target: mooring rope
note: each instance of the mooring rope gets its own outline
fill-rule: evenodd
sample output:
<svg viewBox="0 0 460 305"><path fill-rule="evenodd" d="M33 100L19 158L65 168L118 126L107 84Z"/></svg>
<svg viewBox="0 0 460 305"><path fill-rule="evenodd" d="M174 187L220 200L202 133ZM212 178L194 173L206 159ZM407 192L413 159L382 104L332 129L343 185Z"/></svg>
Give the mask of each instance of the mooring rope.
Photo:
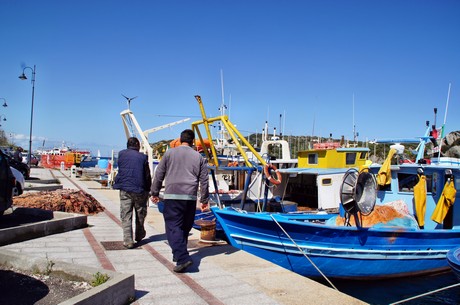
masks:
<svg viewBox="0 0 460 305"><path fill-rule="evenodd" d="M270 214L271 217L274 221L284 233L299 250L309 261L312 265L326 280L335 290L339 291L327 277L327 276L322 273L321 271L315 264L293 239L291 237L284 229L279 223L273 216L274 215Z"/></svg>
<svg viewBox="0 0 460 305"><path fill-rule="evenodd" d="M458 284L455 284L441 288L428 292L421 294L405 299L392 303L390 303L390 305L399 304L412 300L438 292L459 286L460 286L460 283L456 283Z"/></svg>

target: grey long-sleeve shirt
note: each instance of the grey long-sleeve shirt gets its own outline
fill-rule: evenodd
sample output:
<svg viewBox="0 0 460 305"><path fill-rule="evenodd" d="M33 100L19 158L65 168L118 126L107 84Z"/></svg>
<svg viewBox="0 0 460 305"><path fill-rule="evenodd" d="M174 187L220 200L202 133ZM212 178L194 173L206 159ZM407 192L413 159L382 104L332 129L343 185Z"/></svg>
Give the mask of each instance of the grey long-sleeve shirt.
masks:
<svg viewBox="0 0 460 305"><path fill-rule="evenodd" d="M199 185L201 185L201 192L200 203L207 203L209 199L209 189L208 182L209 178L206 159L202 157L199 153L189 146L180 145L182 146L170 149L166 152L156 168L150 194L153 196L158 196L164 180L165 184L164 199L189 200L196 200Z"/></svg>

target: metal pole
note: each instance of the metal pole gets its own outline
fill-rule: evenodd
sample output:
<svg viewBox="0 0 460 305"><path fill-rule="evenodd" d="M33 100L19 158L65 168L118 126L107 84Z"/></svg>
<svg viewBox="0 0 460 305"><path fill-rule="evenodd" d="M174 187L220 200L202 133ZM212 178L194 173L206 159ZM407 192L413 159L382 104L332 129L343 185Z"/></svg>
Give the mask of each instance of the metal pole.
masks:
<svg viewBox="0 0 460 305"><path fill-rule="evenodd" d="M28 165L30 168L31 164L31 160L32 142L32 131L33 123L34 103L34 96L35 76L35 71L36 67L35 64L33 69L32 76L32 97L31 110L30 129L29 142L28 161Z"/></svg>
<svg viewBox="0 0 460 305"><path fill-rule="evenodd" d="M25 75L25 69L31 69L32 71L32 80L31 78L32 86L32 95L31 110L30 127L29 142L28 159L27 163L30 168L31 164L31 160L32 142L33 119L34 105L34 91L35 83L36 65L34 65L34 68L28 67L23 68L23 74L19 77L22 81L23 80L27 79Z"/></svg>

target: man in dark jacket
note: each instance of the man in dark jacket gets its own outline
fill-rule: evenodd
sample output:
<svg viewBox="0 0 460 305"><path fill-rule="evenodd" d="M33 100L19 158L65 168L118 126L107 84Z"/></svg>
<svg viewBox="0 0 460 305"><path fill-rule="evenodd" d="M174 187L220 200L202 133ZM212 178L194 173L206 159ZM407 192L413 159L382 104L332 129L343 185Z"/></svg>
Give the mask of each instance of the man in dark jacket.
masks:
<svg viewBox="0 0 460 305"><path fill-rule="evenodd" d="M23 161L22 154L23 150L22 147L17 147L16 150L13 155L13 159L18 162L22 162Z"/></svg>
<svg viewBox="0 0 460 305"><path fill-rule="evenodd" d="M181 146L170 149L166 152L157 167L151 189L152 201L156 203L159 201L159 194L163 181L165 181L164 202L163 216L165 221L166 236L173 253L173 261L177 262L174 272L184 272L187 268L193 264L187 248L188 236L193 226L196 209L198 189L200 185L201 194L200 201L202 210L207 209L209 197L208 180L209 179L206 159L203 158L197 151L192 148L194 139L194 131L187 129L181 133L180 138Z"/></svg>
<svg viewBox="0 0 460 305"><path fill-rule="evenodd" d="M147 155L139 152L140 148L140 141L135 137L130 137L127 142L127 148L119 152L118 157L118 172L115 178L115 182L112 188L120 190L120 215L122 223L123 233L123 243L126 248L130 249L134 247L133 236L132 221L133 209L136 217L135 225L135 239L137 243L145 237L146 233L144 226L145 218L147 214L147 205L148 195L151 185L151 178Z"/></svg>

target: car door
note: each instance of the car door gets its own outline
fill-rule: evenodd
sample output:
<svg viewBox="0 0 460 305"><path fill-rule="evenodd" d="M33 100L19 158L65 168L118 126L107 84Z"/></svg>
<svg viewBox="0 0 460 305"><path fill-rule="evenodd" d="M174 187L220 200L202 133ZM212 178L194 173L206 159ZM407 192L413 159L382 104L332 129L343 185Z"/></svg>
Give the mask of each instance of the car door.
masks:
<svg viewBox="0 0 460 305"><path fill-rule="evenodd" d="M13 200L13 189L15 186L15 179L13 175L9 165L6 157L4 153L0 150L0 215L4 215L3 214L5 210L11 207Z"/></svg>

